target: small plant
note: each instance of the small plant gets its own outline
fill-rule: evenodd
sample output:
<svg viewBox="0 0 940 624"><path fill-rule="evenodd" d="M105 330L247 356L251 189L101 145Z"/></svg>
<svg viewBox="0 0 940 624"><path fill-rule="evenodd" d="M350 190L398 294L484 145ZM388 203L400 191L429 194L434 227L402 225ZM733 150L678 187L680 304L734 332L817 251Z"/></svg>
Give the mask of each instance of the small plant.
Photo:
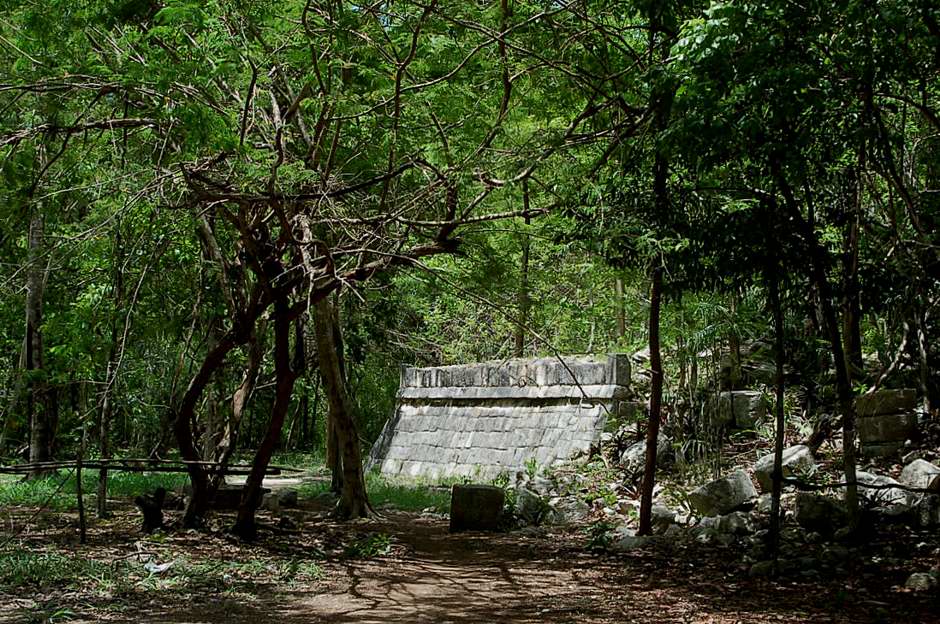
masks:
<svg viewBox="0 0 940 624"><path fill-rule="evenodd" d="M596 552L602 552L608 549L613 539L612 533L615 527L609 521L603 520L598 520L583 530L587 534L588 540L586 546L588 550Z"/></svg>
<svg viewBox="0 0 940 624"><path fill-rule="evenodd" d="M531 457L526 460L524 464L526 473L531 480L537 475L539 466L537 461L535 457Z"/></svg>
<svg viewBox="0 0 940 624"><path fill-rule="evenodd" d="M389 535L382 533L372 533L354 541L346 546L344 553L347 557L354 558L370 558L387 555L391 550L392 541Z"/></svg>

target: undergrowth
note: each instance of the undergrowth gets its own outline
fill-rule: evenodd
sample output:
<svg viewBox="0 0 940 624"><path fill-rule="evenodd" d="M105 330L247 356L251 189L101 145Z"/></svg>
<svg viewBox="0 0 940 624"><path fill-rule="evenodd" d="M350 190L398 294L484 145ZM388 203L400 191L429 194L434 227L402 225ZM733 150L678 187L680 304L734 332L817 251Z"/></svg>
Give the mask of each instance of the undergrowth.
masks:
<svg viewBox="0 0 940 624"><path fill-rule="evenodd" d="M58 511L69 511L77 508L76 481L74 474L69 471L59 471L42 477L26 480L14 475L5 475L0 478L0 506L22 505L27 506L44 506L48 509ZM139 473L114 471L109 474L108 483L108 496L116 498L130 498L163 487L168 490L174 490L189 482L186 474L162 473ZM94 500L97 484L97 471L89 471L82 474L82 483L87 506L90 500Z"/></svg>

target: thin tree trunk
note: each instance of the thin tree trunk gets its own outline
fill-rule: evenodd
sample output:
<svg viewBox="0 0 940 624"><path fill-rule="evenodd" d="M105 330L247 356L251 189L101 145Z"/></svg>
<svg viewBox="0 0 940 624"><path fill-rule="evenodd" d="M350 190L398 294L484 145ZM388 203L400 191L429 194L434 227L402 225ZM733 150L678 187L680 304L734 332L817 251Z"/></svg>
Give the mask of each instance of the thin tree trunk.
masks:
<svg viewBox="0 0 940 624"><path fill-rule="evenodd" d="M335 332L333 328L334 318L328 298L324 298L314 304L314 328L316 335L320 371L329 405L329 419L332 423L333 433L336 437L338 455L341 459L342 469L342 488L340 498L334 513L339 518L355 518L368 516L371 510L365 487L358 433L353 415L353 406L347 391L339 359Z"/></svg>
<svg viewBox="0 0 940 624"><path fill-rule="evenodd" d="M274 361L276 381L275 400L266 434L255 455L250 473L243 488L241 500L233 532L244 540L253 540L256 536L255 512L260 502L262 484L271 457L279 442L297 375L292 366L290 348L291 324L289 318L289 303L285 296L279 296L274 303Z"/></svg>
<svg viewBox="0 0 940 624"><path fill-rule="evenodd" d="M657 448L661 414L661 408L663 384L663 373L660 346L660 314L662 283L662 267L657 266L652 271L649 319L649 339L651 380L650 403L646 440L644 476L641 487L641 500L638 535L648 535L652 532L651 514L657 455Z"/></svg>
<svg viewBox="0 0 940 624"><path fill-rule="evenodd" d="M617 335L618 339L623 339L626 334L626 314L624 296L624 283L622 277L618 276L615 279L614 289L616 302L615 301L617 320Z"/></svg>
<svg viewBox="0 0 940 624"><path fill-rule="evenodd" d="M858 276L861 203L860 172L852 172L852 190L848 202L851 206L843 242L843 328L844 348L849 369L850 380L858 380L863 371L861 336L860 288ZM860 156L860 167L863 161Z"/></svg>
<svg viewBox="0 0 940 624"><path fill-rule="evenodd" d="M777 163L772 163L775 169L774 173L791 217L799 228L810 253L809 264L810 276L817 289L823 320L827 330L836 374L836 388L842 420L843 436L843 467L846 484L845 499L850 528L853 532L858 528L860 519L856 478L856 415L853 392L841 335L839 320L835 310L831 286L826 273L828 254L820 242L815 232L800 212L791 188L779 170Z"/></svg>
<svg viewBox="0 0 940 624"><path fill-rule="evenodd" d="M768 272L769 300L773 315L775 336L775 382L776 390L775 417L774 462L772 476L772 491L770 529L769 535L774 575L777 571L780 537L780 511L783 480L782 467L782 458L785 441L784 386L784 332L783 313L780 298L778 273L775 267Z"/></svg>
<svg viewBox="0 0 940 624"><path fill-rule="evenodd" d="M518 294L519 321L516 325L514 339L514 357L519 358L524 357L525 327L527 326L530 306L529 285L530 241L527 230L523 237L522 253L520 271L520 284ZM525 178L522 184L524 213L526 213L524 219L526 226L530 225L529 208L529 194L527 181Z"/></svg>
<svg viewBox="0 0 940 624"><path fill-rule="evenodd" d="M26 312L26 324L24 368L27 372L27 414L30 425L30 434L29 457L31 463L48 461L51 457L53 430L53 424L48 402L46 381L42 378L43 360L43 343L41 330L43 310L43 297L45 282L45 272L42 265L43 233L44 226L42 214L38 207L33 207L29 226L28 243L28 258ZM32 476L39 476L43 472L39 470Z"/></svg>
<svg viewBox="0 0 940 624"><path fill-rule="evenodd" d="M87 539L87 528L84 502L82 476L82 464L85 452L86 444L86 432L83 424L80 445L76 460L76 467L75 471L76 477L76 486L77 508L79 521L80 539L80 544L85 544Z"/></svg>

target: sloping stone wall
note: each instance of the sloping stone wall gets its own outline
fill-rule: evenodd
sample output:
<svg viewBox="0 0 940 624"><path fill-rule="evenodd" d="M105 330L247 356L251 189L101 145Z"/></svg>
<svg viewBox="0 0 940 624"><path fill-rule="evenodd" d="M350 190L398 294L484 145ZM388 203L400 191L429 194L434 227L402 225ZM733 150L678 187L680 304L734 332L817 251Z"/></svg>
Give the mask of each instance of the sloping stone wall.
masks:
<svg viewBox="0 0 940 624"><path fill-rule="evenodd" d="M529 460L545 466L587 450L598 442L609 417L628 407L630 372L629 358L625 354L604 357L555 358L499 361L443 367L403 368L395 415L388 422L370 454L370 467L378 467L383 474L431 478L466 476L487 479L502 473L523 470Z"/></svg>

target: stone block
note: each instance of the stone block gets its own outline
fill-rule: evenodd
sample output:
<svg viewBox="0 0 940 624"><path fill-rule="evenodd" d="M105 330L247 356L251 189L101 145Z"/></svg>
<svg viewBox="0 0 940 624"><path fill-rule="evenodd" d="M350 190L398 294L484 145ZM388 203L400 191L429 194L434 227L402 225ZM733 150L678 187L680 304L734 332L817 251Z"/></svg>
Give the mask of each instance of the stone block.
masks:
<svg viewBox="0 0 940 624"><path fill-rule="evenodd" d="M796 445L783 450L782 463L782 471L784 478L792 477L796 474L807 472L813 469L815 462L810 448L804 445ZM760 458L756 463L754 469L754 475L762 492L770 492L772 488L772 474L774 463L774 455L771 453Z"/></svg>
<svg viewBox="0 0 940 624"><path fill-rule="evenodd" d="M864 444L869 443L892 442L902 442L917 436L917 416L913 413L895 413L861 417L857 418L857 427L860 441Z"/></svg>
<svg viewBox="0 0 940 624"><path fill-rule="evenodd" d="M717 403L716 416L716 424L720 426L732 427L740 429L751 429L767 417L767 405L762 393L757 391L726 391L719 394Z"/></svg>
<svg viewBox="0 0 940 624"><path fill-rule="evenodd" d="M501 488L483 485L458 485L452 486L451 501L450 532L465 531L498 531L502 516L504 501L504 493Z"/></svg>
<svg viewBox="0 0 940 624"><path fill-rule="evenodd" d="M873 416L898 413L915 410L917 401L916 392L912 389L899 389L895 390L885 389L873 393L859 396L855 400L855 405L858 416Z"/></svg>
<svg viewBox="0 0 940 624"><path fill-rule="evenodd" d="M909 487L927 489L940 492L940 468L922 459L916 459L905 466L901 473L900 482Z"/></svg>
<svg viewBox="0 0 940 624"><path fill-rule="evenodd" d="M862 443L860 447L861 453L864 457L888 457L898 455L904 448L904 441L897 441L895 442L867 443Z"/></svg>
<svg viewBox="0 0 940 624"><path fill-rule="evenodd" d="M736 470L727 476L718 479L704 485L689 493L689 502L693 510L704 516L714 516L727 514L758 496L757 491L746 472L742 470Z"/></svg>

